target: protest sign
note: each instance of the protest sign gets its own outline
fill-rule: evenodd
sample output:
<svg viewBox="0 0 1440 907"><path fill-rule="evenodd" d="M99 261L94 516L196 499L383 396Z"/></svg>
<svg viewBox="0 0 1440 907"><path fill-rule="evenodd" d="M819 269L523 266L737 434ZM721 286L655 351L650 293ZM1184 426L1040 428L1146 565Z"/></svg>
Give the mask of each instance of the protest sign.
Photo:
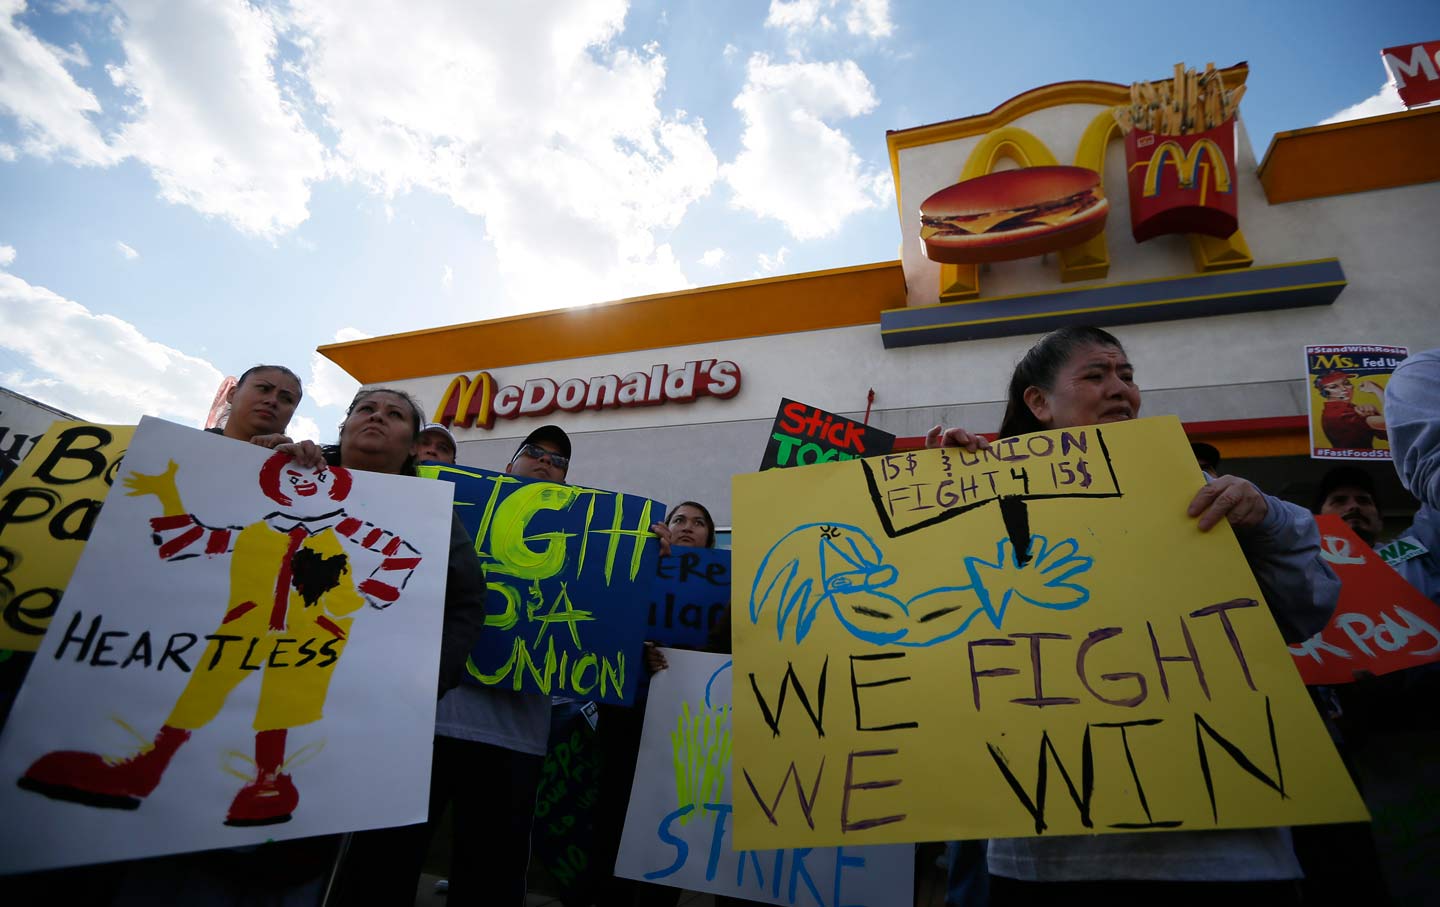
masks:
<svg viewBox="0 0 1440 907"><path fill-rule="evenodd" d="M110 487L135 427L100 425L78 422L54 422L45 436L0 489L0 649L35 651L49 624Z"/></svg>
<svg viewBox="0 0 1440 907"><path fill-rule="evenodd" d="M911 901L914 868L913 847L901 845L735 851L731 838L733 793L731 766L732 669L729 656L678 650L664 651L670 666L652 679L631 797L615 871L617 876L773 904L830 907L881 907Z"/></svg>
<svg viewBox="0 0 1440 907"><path fill-rule="evenodd" d="M974 454L950 448L734 478L735 836L739 847L756 848L1282 825L1363 820L1365 810L1339 759L1227 523L1202 534L1185 511L1203 480L1177 419L1168 417L1029 434Z"/></svg>
<svg viewBox="0 0 1440 907"><path fill-rule="evenodd" d="M826 462L841 461L887 453L894 448L895 436L886 432L806 404L783 398L760 465L761 470L809 465Z"/></svg>
<svg viewBox="0 0 1440 907"><path fill-rule="evenodd" d="M1391 457L1384 413L1384 389L1395 367L1409 355L1405 347L1363 345L1312 345L1305 348L1306 372L1310 398L1309 417L1312 459L1387 459Z"/></svg>
<svg viewBox="0 0 1440 907"><path fill-rule="evenodd" d="M1316 517L1321 534L1322 555L1342 582L1340 598L1332 618L1321 632L1290 648L1304 682L1309 685L1350 683L1356 679L1355 672L1382 675L1440 659L1440 608L1415 589L1354 533L1337 513Z"/></svg>
<svg viewBox="0 0 1440 907"><path fill-rule="evenodd" d="M605 702L629 703L635 694L637 670L644 670L635 660L644 640L646 595L655 572L658 541L648 527L665 516L665 505L646 498L578 486L557 484L466 467L430 464L419 467L419 474L454 484L456 512L475 542L475 551L485 566L489 585L487 628L467 664L470 682L544 694L565 693Z"/></svg>
<svg viewBox="0 0 1440 907"><path fill-rule="evenodd" d="M725 549L681 547L675 546L671 555L658 557L656 577L651 587L645 639L664 645L703 649L708 645L710 632L722 618L730 599L731 552Z"/></svg>
<svg viewBox="0 0 1440 907"><path fill-rule="evenodd" d="M4 483L7 478L34 448L52 423L58 421L74 421L74 416L0 386L0 484Z"/></svg>
<svg viewBox="0 0 1440 907"><path fill-rule="evenodd" d="M332 468L313 471L263 449L147 417L141 422L0 739L0 810L10 831L0 852L0 874L421 822L426 818L437 669L450 536L450 486L415 479Z"/></svg>
<svg viewBox="0 0 1440 907"><path fill-rule="evenodd" d="M593 900L593 889L597 879L597 868L590 860L593 844L593 814L599 798L601 760L593 724L594 703L558 703L552 715L551 733L537 792L533 830L533 852L535 858L559 888L558 893L565 902L588 903Z"/></svg>

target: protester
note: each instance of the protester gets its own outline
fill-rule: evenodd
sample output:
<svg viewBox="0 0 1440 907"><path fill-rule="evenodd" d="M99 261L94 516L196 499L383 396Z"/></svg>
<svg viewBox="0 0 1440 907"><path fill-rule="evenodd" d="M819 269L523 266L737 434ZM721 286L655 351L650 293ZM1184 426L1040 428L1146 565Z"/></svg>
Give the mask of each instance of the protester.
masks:
<svg viewBox="0 0 1440 907"><path fill-rule="evenodd" d="M457 445L453 435L448 428L438 423L429 423L423 427L417 442L416 461L422 463L427 462L456 463Z"/></svg>
<svg viewBox="0 0 1440 907"><path fill-rule="evenodd" d="M638 692L633 706L600 704L596 740L602 755L602 782L594 819L593 855L599 876L600 904L606 907L672 907L681 895L682 889L621 878L613 874L634 779L644 719L647 688ZM672 544L693 547L715 547L714 523L707 508L695 501L686 501L673 507L665 522L670 531ZM669 667L663 654L653 642L646 640L644 653L647 672L651 674Z"/></svg>
<svg viewBox="0 0 1440 907"><path fill-rule="evenodd" d="M1373 478L1364 470L1355 466L1344 465L1328 470L1322 478L1313 509L1316 514L1337 514L1361 540L1373 548L1383 530L1383 520Z"/></svg>
<svg viewBox="0 0 1440 907"><path fill-rule="evenodd" d="M230 411L224 429L210 429L211 433L269 448L292 441L285 432L303 395L300 378L285 366L261 364L247 369L227 395Z"/></svg>
<svg viewBox="0 0 1440 907"><path fill-rule="evenodd" d="M1120 895L1136 903L1193 903L1197 898L1296 903L1295 881L1301 874L1286 828L1225 830L994 840L988 845L992 901L997 904L1077 903ZM1319 555L1319 535L1308 511L1265 494L1238 476L1208 479L1186 510L1203 532L1224 520L1231 524L1284 637L1294 643L1322 629L1338 596L1338 580ZM1095 327L1071 327L1053 331L1033 346L1016 367L1009 386L1008 403L999 434L1003 438L1044 430L1130 420L1138 416L1142 397L1132 367L1119 340ZM990 447L983 437L962 429L935 428L927 436L927 447L946 443L974 450ZM1226 885L1197 887L1194 883L1222 883Z"/></svg>
<svg viewBox="0 0 1440 907"><path fill-rule="evenodd" d="M1202 472L1213 478L1219 478L1219 466L1221 462L1221 455L1217 448L1207 443L1201 442L1191 442L1191 449Z"/></svg>
<svg viewBox="0 0 1440 907"><path fill-rule="evenodd" d="M1393 460L1401 483L1422 503L1413 523L1396 538L1410 542L1412 555L1395 565L1397 571L1432 601L1440 605L1440 348L1419 353L1404 360L1392 375L1385 396Z"/></svg>

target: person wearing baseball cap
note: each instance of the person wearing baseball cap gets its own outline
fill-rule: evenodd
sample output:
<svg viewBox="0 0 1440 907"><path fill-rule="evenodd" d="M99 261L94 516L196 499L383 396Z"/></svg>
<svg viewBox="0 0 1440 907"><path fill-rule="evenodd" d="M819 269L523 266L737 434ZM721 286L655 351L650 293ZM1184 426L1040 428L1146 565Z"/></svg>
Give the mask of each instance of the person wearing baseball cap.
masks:
<svg viewBox="0 0 1440 907"><path fill-rule="evenodd" d="M564 482L567 474L572 448L567 434L558 425L548 424L535 429L522 441L504 470L510 474L552 482Z"/></svg>
<svg viewBox="0 0 1440 907"><path fill-rule="evenodd" d="M457 443L451 431L439 422L424 425L416 442L417 446L415 457L417 463L429 462L456 463Z"/></svg>
<svg viewBox="0 0 1440 907"><path fill-rule="evenodd" d="M1383 528L1374 481L1370 474L1357 466L1338 466L1326 472L1322 479L1312 511L1318 514L1338 514L1355 534L1368 545L1374 547Z"/></svg>

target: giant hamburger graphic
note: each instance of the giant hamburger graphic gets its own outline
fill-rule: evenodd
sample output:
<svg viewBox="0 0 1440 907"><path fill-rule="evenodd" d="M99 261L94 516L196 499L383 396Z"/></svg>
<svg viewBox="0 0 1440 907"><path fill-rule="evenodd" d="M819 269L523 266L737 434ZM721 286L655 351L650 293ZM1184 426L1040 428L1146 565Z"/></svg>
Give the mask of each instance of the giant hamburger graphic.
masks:
<svg viewBox="0 0 1440 907"><path fill-rule="evenodd" d="M937 262L953 264L977 263L1027 258L1086 241L1103 231L1109 208L1096 171L1076 166L1038 166L994 173L954 184L934 193L921 204L921 240L926 256Z"/></svg>

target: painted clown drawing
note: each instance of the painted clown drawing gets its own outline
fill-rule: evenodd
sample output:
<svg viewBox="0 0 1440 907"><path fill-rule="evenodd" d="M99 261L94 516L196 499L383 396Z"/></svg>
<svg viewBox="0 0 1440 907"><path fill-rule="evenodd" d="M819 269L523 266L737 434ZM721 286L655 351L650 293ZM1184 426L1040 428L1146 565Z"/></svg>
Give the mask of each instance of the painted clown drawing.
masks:
<svg viewBox="0 0 1440 907"><path fill-rule="evenodd" d="M425 494L432 483L323 467L305 468L286 455L206 437L207 456L146 456L138 433L0 746L6 772L23 765L0 808L84 809L87 823L123 821L129 815L143 828L180 810L191 829L214 828L217 836L154 843L99 860L418 820L424 817L424 789L407 778L398 785L415 795L397 817L342 816L373 804L336 805L337 798L365 801L352 785L372 771L371 787L394 780L380 774L384 766L407 762L426 779L449 517L445 493ZM16 746L47 735L64 740L17 761ZM373 507L376 486L405 483L404 495ZM216 452L251 463L244 473L206 463ZM63 733L26 729L27 715L64 725ZM252 838L226 837L253 826Z"/></svg>

